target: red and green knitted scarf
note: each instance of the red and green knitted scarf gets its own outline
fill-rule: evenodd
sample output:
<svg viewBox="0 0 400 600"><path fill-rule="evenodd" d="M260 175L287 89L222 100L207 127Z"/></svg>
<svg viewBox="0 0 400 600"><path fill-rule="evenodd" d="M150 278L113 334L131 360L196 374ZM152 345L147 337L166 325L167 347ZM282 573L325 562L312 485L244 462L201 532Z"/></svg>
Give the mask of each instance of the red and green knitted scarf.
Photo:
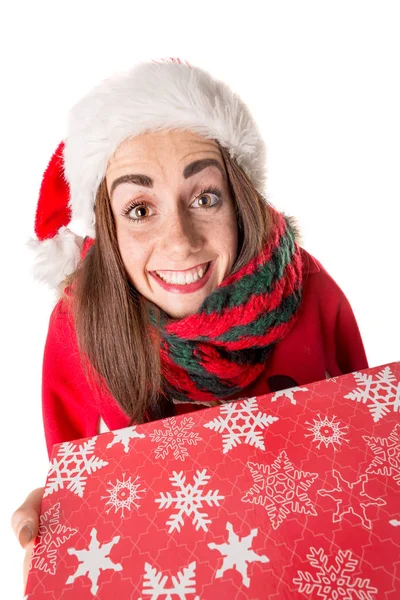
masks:
<svg viewBox="0 0 400 600"><path fill-rule="evenodd" d="M161 336L161 359L162 373L170 388L169 393L177 400L183 402L208 402L228 398L244 389L260 375L273 348L290 330L297 320L302 294L302 263L300 249L296 241L296 231L289 218L269 206L267 210L276 212L276 225L262 251L239 271L226 277L222 283L206 298L196 313L177 320L167 318L162 321L160 332Z"/></svg>

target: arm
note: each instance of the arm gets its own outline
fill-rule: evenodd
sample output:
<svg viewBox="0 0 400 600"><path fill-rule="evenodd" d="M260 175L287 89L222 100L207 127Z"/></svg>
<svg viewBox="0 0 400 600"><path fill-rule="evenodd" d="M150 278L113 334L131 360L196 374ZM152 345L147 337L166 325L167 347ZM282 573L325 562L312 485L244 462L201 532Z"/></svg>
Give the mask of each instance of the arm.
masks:
<svg viewBox="0 0 400 600"><path fill-rule="evenodd" d="M313 275L312 293L318 298L317 315L321 322L326 368L331 376L336 376L368 368L368 362L358 325L351 306L346 296L338 284L326 271L319 262L319 272Z"/></svg>
<svg viewBox="0 0 400 600"><path fill-rule="evenodd" d="M44 430L49 458L54 444L94 435L97 433L97 425L99 416L93 392L86 380L81 363L76 336L71 318L68 313L63 300L60 300L54 308L50 317L48 332L44 350L42 380L42 411Z"/></svg>
<svg viewBox="0 0 400 600"><path fill-rule="evenodd" d="M342 295L338 310L335 329L336 360L340 370L344 373L348 373L368 368L369 366L360 332L353 311L349 302L345 295L341 291Z"/></svg>

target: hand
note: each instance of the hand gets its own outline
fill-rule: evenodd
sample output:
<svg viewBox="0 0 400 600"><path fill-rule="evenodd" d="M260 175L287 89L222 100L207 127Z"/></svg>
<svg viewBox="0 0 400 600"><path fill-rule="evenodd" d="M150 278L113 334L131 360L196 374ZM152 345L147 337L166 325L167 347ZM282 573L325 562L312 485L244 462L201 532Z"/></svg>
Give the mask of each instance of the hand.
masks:
<svg viewBox="0 0 400 600"><path fill-rule="evenodd" d="M40 509L44 491L44 487L40 487L32 491L27 497L21 506L12 514L11 521L11 526L22 547L26 550L23 563L23 585L25 590L35 538L38 534Z"/></svg>

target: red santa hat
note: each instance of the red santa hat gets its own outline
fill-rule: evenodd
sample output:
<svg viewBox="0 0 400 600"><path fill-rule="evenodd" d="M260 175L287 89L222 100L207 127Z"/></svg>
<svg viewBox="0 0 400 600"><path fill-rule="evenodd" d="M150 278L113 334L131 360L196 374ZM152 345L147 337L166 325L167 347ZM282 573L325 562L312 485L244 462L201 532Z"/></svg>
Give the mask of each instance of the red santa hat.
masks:
<svg viewBox="0 0 400 600"><path fill-rule="evenodd" d="M266 166L265 161L266 149L258 128L245 103L227 84L212 77L208 72L179 59L172 58L140 63L129 71L104 80L70 110L66 139L59 144L44 174L39 196L35 221L36 238L27 242L36 255L34 277L56 288L67 275L73 272L79 263L83 237L95 238L95 216L94 209L97 190L106 173L107 165L120 143L126 139L148 131L167 129L189 129L207 138L215 139L227 149L261 194L265 193ZM80 221L84 237L76 235L68 226L72 219Z"/></svg>

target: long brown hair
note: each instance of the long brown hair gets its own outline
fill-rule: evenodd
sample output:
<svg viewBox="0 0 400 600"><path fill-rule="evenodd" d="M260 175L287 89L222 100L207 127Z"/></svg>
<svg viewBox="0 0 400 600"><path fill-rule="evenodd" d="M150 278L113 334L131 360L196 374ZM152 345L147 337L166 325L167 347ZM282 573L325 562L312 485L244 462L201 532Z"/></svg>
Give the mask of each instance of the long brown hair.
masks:
<svg viewBox="0 0 400 600"><path fill-rule="evenodd" d="M125 414L131 417L131 422L140 423L174 414L173 404L168 398L168 388L162 375L158 339L153 335L149 335L149 301L136 290L128 278L118 247L115 223L104 178L98 189L95 207L95 241L78 267L63 283L63 290L68 286L73 286L73 297L72 308L76 334L81 355L89 360L83 361L86 375L94 390L102 389L113 396ZM228 151L218 144L225 164L230 190L236 209L238 228L238 254L231 272L235 272L255 256L261 249L274 225L274 213L268 210L269 202L257 191L244 172L230 156ZM157 307L151 304L152 308L157 312Z"/></svg>

